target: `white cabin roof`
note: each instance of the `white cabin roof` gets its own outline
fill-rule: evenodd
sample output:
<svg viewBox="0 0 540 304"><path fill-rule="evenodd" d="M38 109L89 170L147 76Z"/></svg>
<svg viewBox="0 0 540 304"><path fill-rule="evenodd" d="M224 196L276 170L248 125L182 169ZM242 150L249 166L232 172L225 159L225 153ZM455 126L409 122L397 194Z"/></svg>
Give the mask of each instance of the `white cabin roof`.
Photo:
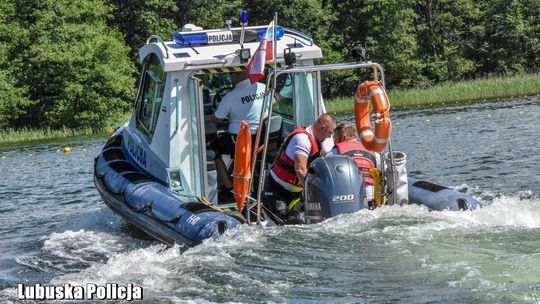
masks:
<svg viewBox="0 0 540 304"><path fill-rule="evenodd" d="M163 41L159 36L151 36L143 47L139 51L141 63L150 53L156 53L162 62L163 67L165 72L185 70L196 70L208 68L216 68L242 66L247 65L247 62L241 62L237 52L241 47L239 42L234 42L218 44L192 45L193 46L181 45L173 41ZM282 38L277 41L277 62L283 63L284 49L289 48L295 53L297 60L301 61L322 58L322 52L320 48L314 44L310 37L300 32L290 29L284 28L285 32ZM245 42L243 48L249 48L252 57L260 44L260 41ZM246 29L254 30L265 27L247 27ZM197 31L200 33L205 32L210 33L217 30L209 30L205 31ZM231 31L238 31L242 28L232 28ZM186 34L194 32L182 32L179 34Z"/></svg>

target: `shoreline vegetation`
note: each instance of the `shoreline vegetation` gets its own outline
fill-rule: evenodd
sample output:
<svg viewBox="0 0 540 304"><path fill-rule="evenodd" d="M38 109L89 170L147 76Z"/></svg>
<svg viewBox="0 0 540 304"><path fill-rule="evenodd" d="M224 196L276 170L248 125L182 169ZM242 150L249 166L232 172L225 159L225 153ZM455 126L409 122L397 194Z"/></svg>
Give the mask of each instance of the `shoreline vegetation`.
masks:
<svg viewBox="0 0 540 304"><path fill-rule="evenodd" d="M95 131L91 129L69 129L65 128L60 130L46 129L30 129L14 130L12 129L0 131L0 146L10 144L28 143L29 142L53 141L71 138L93 137L101 135L106 136L112 134L115 128L110 128L103 130Z"/></svg>
<svg viewBox="0 0 540 304"><path fill-rule="evenodd" d="M540 96L540 74L525 74L505 77L492 77L470 80L454 83L447 83L433 86L429 88L422 89L394 90L388 90L388 95L391 105L391 110L401 110L458 104L482 102L506 98L510 99L518 97L535 96ZM326 102L326 108L327 112L337 115L349 113L353 113L353 98L351 93L351 97L341 97Z"/></svg>
<svg viewBox="0 0 540 304"><path fill-rule="evenodd" d="M491 77L460 82L443 84L424 89L390 90L388 92L392 110L400 110L468 103L481 102L498 99L531 96L540 96L540 74L524 74L508 77ZM66 128L58 130L48 129L27 129L17 130L9 129L0 131L0 145L29 142L56 140L77 137L109 136L114 130L115 126L100 130L94 130L90 128L82 129L70 129ZM351 97L340 97L326 102L327 112L337 115L352 113L354 104ZM117 123L118 126L128 120L131 114L126 112Z"/></svg>
<svg viewBox="0 0 540 304"><path fill-rule="evenodd" d="M64 128L60 129L52 129L48 128L44 129L26 129L16 130L12 129L0 130L0 146L4 146L10 144L26 143L30 142L53 141L74 138L79 138L86 137L90 138L103 136L104 137L110 136L114 131L118 127L129 120L131 116L131 111L120 116L116 125L107 128L96 130L91 128L75 129Z"/></svg>

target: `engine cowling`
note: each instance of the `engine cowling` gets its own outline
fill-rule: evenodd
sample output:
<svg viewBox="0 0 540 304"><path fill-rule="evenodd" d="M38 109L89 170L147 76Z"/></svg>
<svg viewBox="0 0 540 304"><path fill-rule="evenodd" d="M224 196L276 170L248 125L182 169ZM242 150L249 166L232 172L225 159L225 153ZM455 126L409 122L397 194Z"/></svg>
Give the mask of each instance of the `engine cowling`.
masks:
<svg viewBox="0 0 540 304"><path fill-rule="evenodd" d="M353 159L347 156L335 156L330 156L319 158L312 162L307 172L305 183L305 219L306 223L317 223L340 214L351 213L358 211L366 207L367 205L364 183L357 166Z"/></svg>

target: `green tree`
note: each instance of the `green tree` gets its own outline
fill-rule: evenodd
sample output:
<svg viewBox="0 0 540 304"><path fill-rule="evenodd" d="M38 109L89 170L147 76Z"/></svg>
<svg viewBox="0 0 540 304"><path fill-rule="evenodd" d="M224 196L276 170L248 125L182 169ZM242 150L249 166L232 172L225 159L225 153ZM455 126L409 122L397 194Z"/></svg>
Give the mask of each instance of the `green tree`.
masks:
<svg viewBox="0 0 540 304"><path fill-rule="evenodd" d="M104 0L109 7L110 14L108 20L109 25L116 27L121 31L127 44L131 48L130 55L133 60L135 65L137 65L138 49L145 43L147 38L151 35L159 35L165 40L170 40L172 36L172 32L178 29L175 20L179 14L181 15L183 10L178 8L175 0L152 0L148 1L138 0Z"/></svg>
<svg viewBox="0 0 540 304"><path fill-rule="evenodd" d="M418 44L416 38L415 24L418 19L413 9L413 3L396 0L387 0L383 1L367 0L364 5L360 9L362 15L368 16L368 20L366 28L370 59L379 63L385 67L387 74L386 80L388 86L409 87L421 84L425 81L421 74L421 66L418 61Z"/></svg>
<svg viewBox="0 0 540 304"><path fill-rule="evenodd" d="M538 27L540 7L539 1L517 0L504 1L500 0L493 0L490 6L486 9L483 21L486 27L486 31L484 39L479 52L479 63L481 66L480 72L484 74L490 73L505 74L510 74L524 72L529 66L529 58L538 63L539 45L538 37L539 31Z"/></svg>
<svg viewBox="0 0 540 304"><path fill-rule="evenodd" d="M166 41L171 40L173 31L180 31L183 25L188 23L192 23L205 28L224 28L226 19L233 19L237 21L241 6L241 0L217 0L213 1L201 0L153 0L149 1L137 0L105 0L110 7L111 14L109 18L109 24L118 28L124 35L126 43L130 46L133 60L137 65L137 51L145 42L150 35L157 35Z"/></svg>
<svg viewBox="0 0 540 304"><path fill-rule="evenodd" d="M239 26L238 21L242 4L242 0L216 0L212 1L202 0L177 0L177 6L181 14L177 14L176 22L179 30L184 25L188 23L195 24L204 28L221 28L225 27L225 20L229 19L234 22L233 26Z"/></svg>
<svg viewBox="0 0 540 304"><path fill-rule="evenodd" d="M524 1L524 14L527 21L529 25L528 30L528 40L526 40L527 56L527 63L528 61L527 69L528 71L537 73L540 72L540 4L540 0L532 0L528 1Z"/></svg>
<svg viewBox="0 0 540 304"><path fill-rule="evenodd" d="M340 52L333 51L334 33L330 33L330 28L337 17L331 11L331 7L322 5L320 1L316 0L307 0L285 1L279 2L267 0L260 1L246 0L243 7L247 9L250 15L250 23L254 25L264 25L270 23L273 19L276 12L278 13L278 25L295 29L305 33L312 37L314 41L323 50L324 59L319 63L336 62L336 59L342 59Z"/></svg>
<svg viewBox="0 0 540 304"><path fill-rule="evenodd" d="M528 1L523 1L524 4L523 11L524 18L527 20L528 26L528 30L527 32L528 38L526 41L526 46L527 52L526 56L527 60L527 71L536 73L540 72L540 4L540 0L532 0Z"/></svg>
<svg viewBox="0 0 540 304"><path fill-rule="evenodd" d="M482 1L462 0L455 1L451 0L438 1L428 0L417 0L416 11L418 16L417 25L417 37L419 49L419 59L423 67L423 75L433 83L442 82L467 78L474 74L476 67L474 60L478 46L478 39L484 34L484 27L480 22L482 10L486 4Z"/></svg>
<svg viewBox="0 0 540 304"><path fill-rule="evenodd" d="M14 85L14 79L10 77L9 72L0 69L0 129L12 128L17 126L21 117L25 113L25 109L32 103L26 96L27 92L26 87L18 87Z"/></svg>
<svg viewBox="0 0 540 304"><path fill-rule="evenodd" d="M27 125L32 127L73 128L87 127L99 129L113 124L119 114L127 110L134 95L134 80L132 76L134 72L128 55L129 50L125 45L118 30L107 27L105 18L106 10L102 2L89 0L76 1L62 0L43 0L34 3L34 8L26 17L31 22L30 34L32 38L30 47L21 55L20 71L28 87L30 98L38 102L30 108ZM25 1L19 0L19 5L24 7Z"/></svg>
<svg viewBox="0 0 540 304"><path fill-rule="evenodd" d="M323 50L324 59L322 63L336 63L353 61L352 54L352 49L357 46L364 46L366 42L367 31L366 31L368 19L362 15L359 8L364 5L364 1L360 0L342 1L336 0L334 1L323 1L322 5L325 11L323 12L332 16L329 22L326 35L323 36L324 42L321 46ZM324 91L322 96L351 96L355 90L359 82L367 77L351 70L343 70L324 73L322 81ZM316 41L318 45L320 41Z"/></svg>
<svg viewBox="0 0 540 304"><path fill-rule="evenodd" d="M28 32L22 28L17 19L16 4L10 0L5 0L2 4L2 8L0 11L0 129L11 127L15 127L22 122L21 116L24 116L25 111L32 103L28 97L27 87L23 80L17 75L17 71L14 67L18 59L17 54L23 50L28 43Z"/></svg>
<svg viewBox="0 0 540 304"><path fill-rule="evenodd" d="M256 25L264 25L270 23L274 17L274 13L278 12L278 26L282 26L292 28L305 33L312 37L314 41L322 50L324 58L316 62L321 64L333 62L342 62L344 59L341 49L338 49L334 46L340 44L335 42L340 37L329 31L337 16L333 14L331 5L321 3L321 1L311 0L283 1L279 2L267 0L260 1L246 0L243 7L247 9L250 15L250 23ZM339 87L331 84L342 83L338 80L347 77L348 73L324 73L322 80L324 89L327 91L322 94L336 96Z"/></svg>

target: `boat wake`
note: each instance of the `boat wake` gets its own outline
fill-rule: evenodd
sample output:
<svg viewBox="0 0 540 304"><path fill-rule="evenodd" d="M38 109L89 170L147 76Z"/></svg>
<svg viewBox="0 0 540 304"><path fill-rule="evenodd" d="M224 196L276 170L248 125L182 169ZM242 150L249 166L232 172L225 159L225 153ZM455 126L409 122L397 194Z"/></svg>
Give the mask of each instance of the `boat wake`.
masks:
<svg viewBox="0 0 540 304"><path fill-rule="evenodd" d="M239 302L281 302L296 299L309 299L309 293L332 286L337 286L322 293L319 299L335 299L336 295L349 294L353 299L362 296L381 296L384 291L372 290L357 294L355 285L371 282L394 285L396 297L414 302L432 300L412 291L422 286L428 290L439 290L442 298L458 289L462 300L468 292L472 299L483 293L487 299L513 299L519 301L533 298L531 288L540 286L540 253L537 242L540 225L540 199L531 193L523 193L513 196L479 193L494 198L481 209L461 212L431 212L423 206L387 206L371 211L365 210L352 214L336 216L319 224L265 228L244 225L237 229L230 230L217 239L207 239L200 245L183 252L179 246L170 247L112 232L83 230L54 233L44 238L43 246L36 255L19 257L16 262L35 271L52 275L51 284L69 283L76 284L97 283L137 284L143 288L145 301L181 301L187 303L204 303L221 302L235 299ZM5 289L0 299L15 293L15 289ZM414 281L422 277L431 279L427 282ZM505 247L499 246L500 238L505 238ZM302 291L296 286L308 286Z"/></svg>
<svg viewBox="0 0 540 304"><path fill-rule="evenodd" d="M117 236L99 232L81 230L77 231L68 230L61 233L53 233L44 239L43 247L35 254L16 258L16 262L27 267L39 272L62 274L80 271L80 269L88 268L96 262L107 260L116 253L124 250L124 246L122 236Z"/></svg>

